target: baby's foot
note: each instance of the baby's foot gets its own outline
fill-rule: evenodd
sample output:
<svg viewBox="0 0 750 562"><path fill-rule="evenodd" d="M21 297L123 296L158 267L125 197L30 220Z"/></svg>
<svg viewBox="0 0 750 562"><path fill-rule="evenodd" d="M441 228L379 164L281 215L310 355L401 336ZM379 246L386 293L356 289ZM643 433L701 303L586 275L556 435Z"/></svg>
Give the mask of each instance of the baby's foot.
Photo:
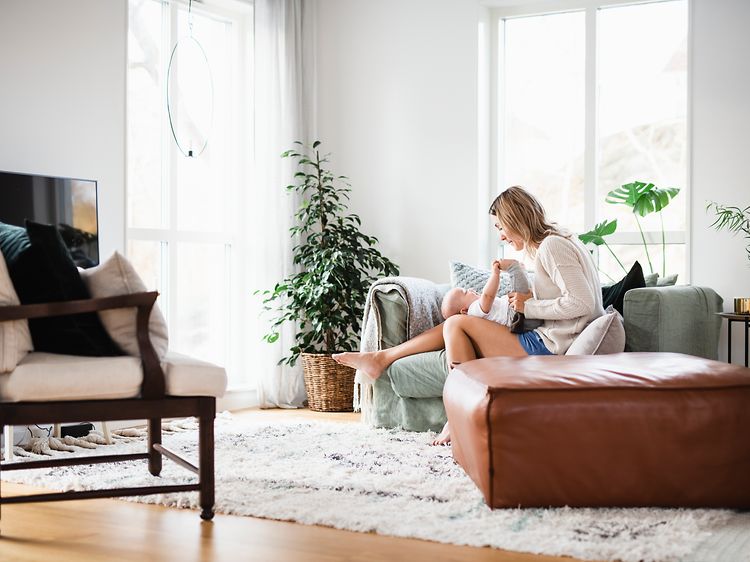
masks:
<svg viewBox="0 0 750 562"><path fill-rule="evenodd" d="M346 353L333 354L332 357L336 362L356 369L362 372L370 378L374 380L378 379L387 366L380 352L344 352Z"/></svg>
<svg viewBox="0 0 750 562"><path fill-rule="evenodd" d="M449 426L447 421L440 434L432 441L431 445L446 445L450 444L451 440Z"/></svg>

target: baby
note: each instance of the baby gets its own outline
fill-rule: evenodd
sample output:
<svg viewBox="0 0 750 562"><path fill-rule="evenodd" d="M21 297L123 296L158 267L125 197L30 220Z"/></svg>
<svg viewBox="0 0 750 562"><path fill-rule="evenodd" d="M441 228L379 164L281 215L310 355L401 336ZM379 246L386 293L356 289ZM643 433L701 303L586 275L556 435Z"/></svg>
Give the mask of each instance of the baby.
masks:
<svg viewBox="0 0 750 562"><path fill-rule="evenodd" d="M497 297L501 271L505 271L511 275L511 290L515 292L528 293L530 289L527 276L521 265L515 259L493 260L491 274L480 296L476 291L459 288L453 288L447 292L442 302L441 311L444 318L457 314L466 314L487 319L509 327L512 333L520 333L531 330L542 325L542 321L538 320L526 319L522 313L517 312L510 307L507 295Z"/></svg>

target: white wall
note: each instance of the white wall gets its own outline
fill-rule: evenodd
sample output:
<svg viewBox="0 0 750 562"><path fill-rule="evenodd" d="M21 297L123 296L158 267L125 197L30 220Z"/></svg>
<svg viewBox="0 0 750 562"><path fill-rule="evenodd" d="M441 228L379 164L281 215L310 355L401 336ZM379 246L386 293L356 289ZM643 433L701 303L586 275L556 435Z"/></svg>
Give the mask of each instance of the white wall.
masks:
<svg viewBox="0 0 750 562"><path fill-rule="evenodd" d="M124 247L125 114L125 76L127 19L126 0L0 0L0 170L14 171L98 180L99 195L100 253L104 256Z"/></svg>
<svg viewBox="0 0 750 562"><path fill-rule="evenodd" d="M447 281L447 261L453 258L475 263L479 241L474 220L477 215L477 39L478 3L472 0L318 0L318 136L333 153L335 172L350 176L353 184L352 210L362 216L365 231L380 238L383 251L401 265L403 274ZM102 255L124 246L126 0L1 0L0 35L0 169L97 179L99 183ZM750 3L745 0L692 0L692 115L691 276L694 283L714 287L724 298L727 311L734 296L750 296L750 272L742 238L710 230L711 216L704 213L706 199L743 206L750 203L750 135L750 38L745 29L750 19ZM740 354L743 345L737 333L733 353ZM725 340L719 350L725 354Z"/></svg>
<svg viewBox="0 0 750 562"><path fill-rule="evenodd" d="M750 264L744 249L747 241L709 228L714 215L704 212L706 201L710 200L729 205L744 207L750 204L750 56L750 35L746 32L750 19L750 3L746 0L692 0L692 195L691 272L693 284L711 286L725 299L725 310L731 310L733 297L750 296ZM742 328L736 323L733 329L733 362L738 362L744 352L744 341L741 336ZM723 327L720 349L721 357L726 358L726 327Z"/></svg>
<svg viewBox="0 0 750 562"><path fill-rule="evenodd" d="M402 273L446 281L446 262L453 258L475 263L481 241L474 223L480 203L477 199L477 26L481 3L470 0L319 0L318 49L318 135L333 153L338 172L351 176L354 187L352 209L363 217L365 229L380 238L384 251L402 266ZM750 134L750 35L745 32L750 19L750 3L746 0L691 0L692 50L691 259L692 283L712 287L725 299L725 310L730 310L734 296L750 296L750 267L744 251L745 240L711 230L712 217L704 212L707 199L740 206L750 205ZM732 353L738 358L744 346L737 326ZM726 327L722 328L721 356L726 357Z"/></svg>
<svg viewBox="0 0 750 562"><path fill-rule="evenodd" d="M351 210L362 217L364 232L379 237L381 250L400 265L402 274L448 281L448 260L457 258L474 264L478 251L475 221L477 202L477 46L478 5L472 0L320 0L318 16L318 137L333 154L334 172L349 176L353 187Z"/></svg>

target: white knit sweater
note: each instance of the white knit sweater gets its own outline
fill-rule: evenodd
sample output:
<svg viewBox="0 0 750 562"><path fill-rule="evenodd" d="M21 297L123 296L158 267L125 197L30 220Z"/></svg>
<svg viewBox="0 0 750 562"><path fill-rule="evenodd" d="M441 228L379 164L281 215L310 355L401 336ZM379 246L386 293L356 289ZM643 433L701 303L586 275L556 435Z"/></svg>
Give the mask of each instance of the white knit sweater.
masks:
<svg viewBox="0 0 750 562"><path fill-rule="evenodd" d="M539 246L535 260L534 297L525 302L524 313L527 318L544 320L544 324L536 329L548 349L555 354L564 354L578 334L594 319L604 314L601 287L596 269L591 256L574 235L570 239L556 235L549 235Z"/></svg>

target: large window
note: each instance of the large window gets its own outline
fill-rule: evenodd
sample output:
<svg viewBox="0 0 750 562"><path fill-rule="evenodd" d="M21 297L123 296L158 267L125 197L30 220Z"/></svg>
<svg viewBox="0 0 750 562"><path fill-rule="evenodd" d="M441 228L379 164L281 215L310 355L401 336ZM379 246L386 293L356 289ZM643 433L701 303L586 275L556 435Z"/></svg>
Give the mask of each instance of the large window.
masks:
<svg viewBox="0 0 750 562"><path fill-rule="evenodd" d="M629 207L604 203L607 192L635 180L655 183L659 187L680 187L682 191L663 212L667 273L677 273L687 282L686 246L688 186L687 167L687 0L678 0L624 5L617 1L598 6L587 0L563 13L527 14L518 9L495 13L497 55L494 67L496 120L495 178L499 186L522 184L540 197L552 218L579 234L605 219L618 219L618 231L607 240L626 266L638 259L648 274L649 265L637 224ZM662 273L662 226L658 213L640 219L654 271ZM619 279L624 273L607 251L597 254L603 280Z"/></svg>
<svg viewBox="0 0 750 562"><path fill-rule="evenodd" d="M243 246L240 211L245 204L251 161L251 55L252 12L248 2L194 2L189 16L187 3L156 0L129 0L127 98L127 253L150 288L161 291L159 303L168 318L171 349L227 367L231 388L250 386L243 343L244 303L250 292L243 288ZM195 92L205 91L206 67L177 57L178 87L183 88L171 98L177 102L167 107L167 82L170 57L175 41L192 33L202 46L209 64L214 101ZM206 149L197 157L186 157L172 138L168 108L178 130L205 129L206 116L213 113ZM175 95L180 93L188 102L180 104Z"/></svg>

